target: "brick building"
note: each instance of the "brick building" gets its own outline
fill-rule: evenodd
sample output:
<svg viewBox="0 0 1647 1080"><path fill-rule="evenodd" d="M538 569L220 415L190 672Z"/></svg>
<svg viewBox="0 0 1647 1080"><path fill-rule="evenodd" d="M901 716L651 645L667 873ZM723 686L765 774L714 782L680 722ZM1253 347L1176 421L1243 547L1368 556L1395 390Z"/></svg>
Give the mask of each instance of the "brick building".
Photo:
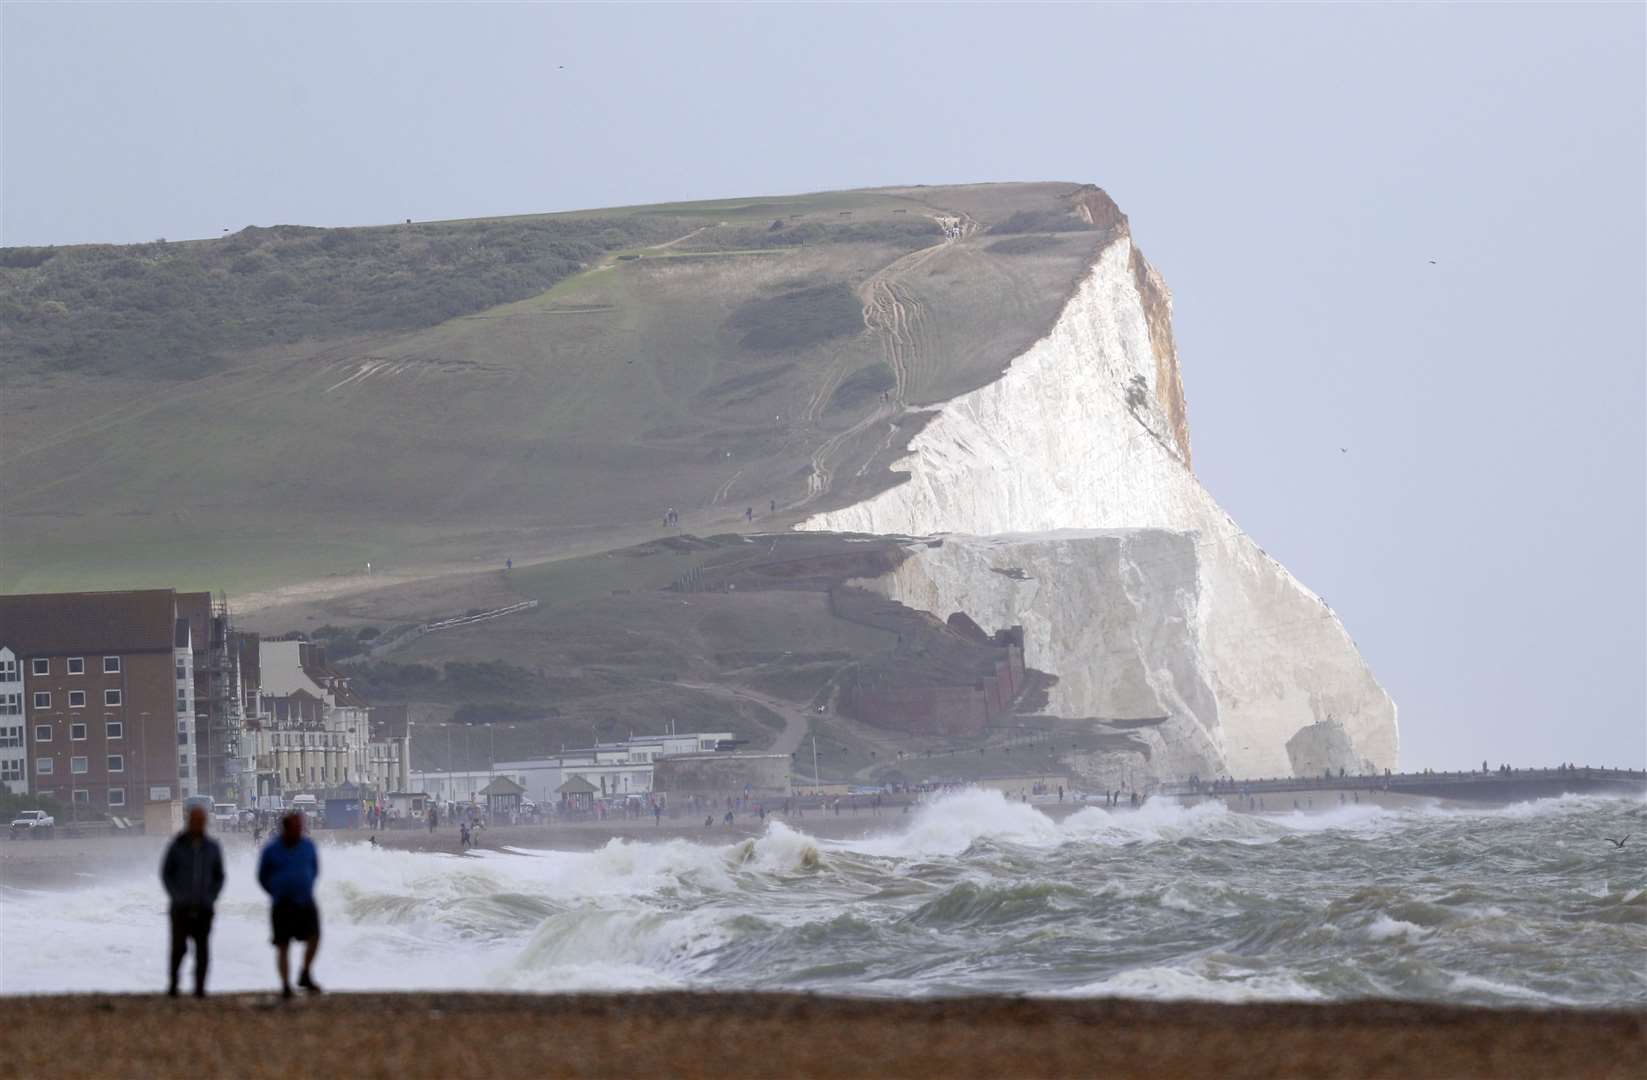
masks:
<svg viewBox="0 0 1647 1080"><path fill-rule="evenodd" d="M192 637L180 623L189 617L172 589L0 596L0 659L16 662L16 678L5 681L0 703L9 704L9 694L19 693L28 790L87 810L142 819L151 831L167 831L178 824L181 800L197 783L192 731ZM16 715L0 715L0 739L13 724Z"/></svg>

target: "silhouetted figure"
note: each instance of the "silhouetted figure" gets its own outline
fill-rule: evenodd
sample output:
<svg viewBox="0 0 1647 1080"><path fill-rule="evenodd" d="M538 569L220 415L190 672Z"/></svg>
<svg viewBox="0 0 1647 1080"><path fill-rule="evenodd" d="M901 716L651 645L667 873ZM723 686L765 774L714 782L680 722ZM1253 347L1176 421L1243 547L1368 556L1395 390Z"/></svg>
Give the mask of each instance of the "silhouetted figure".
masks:
<svg viewBox="0 0 1647 1080"><path fill-rule="evenodd" d="M169 898L170 940L169 996L177 996L179 973L188 942L193 940L195 952L194 996L204 997L209 958L209 938L216 900L226 880L220 845L205 835L207 815L204 807L195 806L190 809L185 829L176 836L166 850L161 866L161 878Z"/></svg>
<svg viewBox="0 0 1647 1080"><path fill-rule="evenodd" d="M289 974L289 945L294 940L305 942L305 948L298 985L311 993L319 993L321 989L312 976L312 967L320 942L320 920L313 890L319 873L317 848L304 834L304 818L301 812L294 810L281 819L281 833L264 848L259 862L258 881L271 898L272 940L277 952L277 969L281 980L283 997L291 998L292 990Z"/></svg>

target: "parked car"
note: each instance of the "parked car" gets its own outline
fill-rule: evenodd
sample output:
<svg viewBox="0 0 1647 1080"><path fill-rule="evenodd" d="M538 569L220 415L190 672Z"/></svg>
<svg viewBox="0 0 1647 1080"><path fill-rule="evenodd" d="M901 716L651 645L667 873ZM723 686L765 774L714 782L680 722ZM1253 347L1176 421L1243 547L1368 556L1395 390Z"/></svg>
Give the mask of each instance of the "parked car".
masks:
<svg viewBox="0 0 1647 1080"><path fill-rule="evenodd" d="M36 836L48 834L55 824L55 819L42 810L23 810L10 824L10 834L13 840L25 835Z"/></svg>
<svg viewBox="0 0 1647 1080"><path fill-rule="evenodd" d="M213 824L219 828L230 829L237 827L239 819L239 809L234 803L215 803L212 814Z"/></svg>

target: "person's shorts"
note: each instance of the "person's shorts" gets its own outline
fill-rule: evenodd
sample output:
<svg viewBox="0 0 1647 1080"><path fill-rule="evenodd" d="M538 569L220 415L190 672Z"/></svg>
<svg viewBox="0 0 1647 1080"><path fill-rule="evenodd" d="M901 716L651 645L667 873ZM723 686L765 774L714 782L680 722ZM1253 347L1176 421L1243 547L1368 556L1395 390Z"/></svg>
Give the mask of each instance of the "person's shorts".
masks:
<svg viewBox="0 0 1647 1080"><path fill-rule="evenodd" d="M321 931L317 905L284 901L275 903L272 908L271 917L274 945L283 946L294 940L307 942L316 939Z"/></svg>

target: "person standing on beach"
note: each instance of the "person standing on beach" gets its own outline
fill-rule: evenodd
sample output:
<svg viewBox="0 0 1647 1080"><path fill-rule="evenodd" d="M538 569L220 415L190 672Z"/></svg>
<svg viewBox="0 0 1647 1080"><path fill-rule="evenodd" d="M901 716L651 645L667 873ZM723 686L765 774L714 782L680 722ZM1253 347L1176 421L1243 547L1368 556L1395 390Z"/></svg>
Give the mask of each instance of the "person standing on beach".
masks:
<svg viewBox="0 0 1647 1080"><path fill-rule="evenodd" d="M294 939L305 943L305 949L298 985L313 994L322 990L312 977L312 965L320 943L320 920L313 890L319 873L317 848L304 834L304 819L301 811L292 811L281 820L281 833L265 847L260 858L258 881L271 898L272 942L277 950L277 969L281 980L283 997L290 998L293 994L289 973L289 946Z"/></svg>
<svg viewBox="0 0 1647 1080"><path fill-rule="evenodd" d="M207 815L204 808L197 805L190 809L185 829L176 836L166 850L161 866L161 878L169 898L170 940L169 996L177 997L180 967L189 941L195 942L194 996L204 997L209 958L209 938L216 900L225 883L225 872L220 846L206 835Z"/></svg>

